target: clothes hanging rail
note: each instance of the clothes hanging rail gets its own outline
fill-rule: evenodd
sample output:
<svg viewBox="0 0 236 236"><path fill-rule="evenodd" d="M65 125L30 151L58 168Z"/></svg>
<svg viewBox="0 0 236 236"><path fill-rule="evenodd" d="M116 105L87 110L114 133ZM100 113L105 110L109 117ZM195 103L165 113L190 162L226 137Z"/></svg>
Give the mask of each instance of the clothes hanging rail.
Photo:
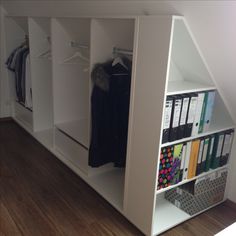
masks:
<svg viewBox="0 0 236 236"><path fill-rule="evenodd" d="M113 47L113 54L122 54L129 55L133 55L133 51L131 50L124 49L116 47Z"/></svg>
<svg viewBox="0 0 236 236"><path fill-rule="evenodd" d="M74 41L71 41L70 44L71 47L76 48L81 48L88 49L90 48L86 45L84 45Z"/></svg>

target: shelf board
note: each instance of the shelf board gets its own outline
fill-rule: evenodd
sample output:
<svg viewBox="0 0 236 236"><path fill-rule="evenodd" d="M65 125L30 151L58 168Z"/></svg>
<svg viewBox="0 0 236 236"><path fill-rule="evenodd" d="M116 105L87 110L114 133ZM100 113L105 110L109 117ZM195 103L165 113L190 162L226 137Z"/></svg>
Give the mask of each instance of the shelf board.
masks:
<svg viewBox="0 0 236 236"><path fill-rule="evenodd" d="M160 189L156 191L156 194L159 194L169 190L175 188L179 186L187 183L200 178L206 176L215 172L223 169L227 169L228 167L228 165L227 165L214 169L212 169L197 176L193 177L194 178L184 180L178 183L165 188Z"/></svg>
<svg viewBox="0 0 236 236"><path fill-rule="evenodd" d="M213 205L212 205L205 209L191 216L185 212L180 209L176 207L171 203L164 199L163 199L157 203L163 205L161 206L156 207L155 211L153 227L153 236L158 235L168 230L189 219L193 218L206 211L224 202L226 200L223 200ZM162 215L163 214L165 218L160 218L159 220L158 215ZM164 219L169 219L165 222ZM168 222L172 222L169 225ZM168 205L171 204L172 206ZM180 217L179 219L177 218Z"/></svg>
<svg viewBox="0 0 236 236"><path fill-rule="evenodd" d="M156 207L155 212L153 226L153 235L157 235L182 222L191 218L191 216L182 210L178 208L168 201L163 198L163 199L158 200L157 204L156 202Z"/></svg>
<svg viewBox="0 0 236 236"><path fill-rule="evenodd" d="M189 81L184 81L184 80L182 81L171 81L168 83L167 94L168 95L172 95L188 93L204 91L215 90L216 88L216 87L212 85L208 85L200 83L197 83Z"/></svg>
<svg viewBox="0 0 236 236"><path fill-rule="evenodd" d="M124 190L125 170L120 168L113 168L115 169L100 174L94 175L88 178L88 181L91 186L101 195L109 202L118 210L121 212L123 211L123 206Z"/></svg>
<svg viewBox="0 0 236 236"><path fill-rule="evenodd" d="M197 135L181 139L173 141L174 142L169 142L161 144L161 148L173 145L180 143L188 142L189 141L200 138L206 136L211 135L215 133L217 133L231 129L233 129L236 127L232 124L230 125L228 125L220 127L214 127L213 129L213 127L207 132L201 133Z"/></svg>
<svg viewBox="0 0 236 236"><path fill-rule="evenodd" d="M88 119L83 119L79 120L70 122L56 124L55 126L61 131L66 134L80 144L87 148L89 147L89 142L88 123L89 125Z"/></svg>

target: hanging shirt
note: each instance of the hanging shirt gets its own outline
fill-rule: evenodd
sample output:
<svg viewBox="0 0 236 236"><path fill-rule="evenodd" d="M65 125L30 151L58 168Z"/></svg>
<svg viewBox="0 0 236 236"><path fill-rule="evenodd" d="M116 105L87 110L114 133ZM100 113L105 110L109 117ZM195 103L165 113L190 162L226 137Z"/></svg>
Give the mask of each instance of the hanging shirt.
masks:
<svg viewBox="0 0 236 236"><path fill-rule="evenodd" d="M25 106L28 108L32 109L33 105L32 100L32 82L31 78L30 63L30 57L29 52L26 57L25 68Z"/></svg>

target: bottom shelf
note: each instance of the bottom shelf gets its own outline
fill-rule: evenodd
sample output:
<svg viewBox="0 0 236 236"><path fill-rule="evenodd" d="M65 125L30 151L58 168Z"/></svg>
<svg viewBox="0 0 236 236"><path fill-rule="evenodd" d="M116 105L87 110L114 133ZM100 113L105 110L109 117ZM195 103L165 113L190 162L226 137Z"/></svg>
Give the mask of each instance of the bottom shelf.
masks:
<svg viewBox="0 0 236 236"><path fill-rule="evenodd" d="M163 198L165 197L161 198L158 198L157 201L154 218L153 229L153 235L157 235L189 219L191 216L185 212L178 208L168 201Z"/></svg>
<svg viewBox="0 0 236 236"><path fill-rule="evenodd" d="M63 123L60 123L55 125L59 130L66 134L71 138L85 147L88 148L89 146L88 128L89 120L87 119L82 119L80 120Z"/></svg>
<svg viewBox="0 0 236 236"><path fill-rule="evenodd" d="M118 210L122 212L123 210L123 203L124 189L125 171L124 169L116 168L114 168L114 169L88 178L88 181L91 186L102 196L109 202Z"/></svg>
<svg viewBox="0 0 236 236"><path fill-rule="evenodd" d="M14 102L14 117L15 119L20 121L23 125L27 127L28 129L33 130L33 112L25 107L21 104L17 102Z"/></svg>
<svg viewBox="0 0 236 236"><path fill-rule="evenodd" d="M46 147L50 150L53 148L53 129L46 129L48 130L44 130L36 132L35 133L35 138Z"/></svg>

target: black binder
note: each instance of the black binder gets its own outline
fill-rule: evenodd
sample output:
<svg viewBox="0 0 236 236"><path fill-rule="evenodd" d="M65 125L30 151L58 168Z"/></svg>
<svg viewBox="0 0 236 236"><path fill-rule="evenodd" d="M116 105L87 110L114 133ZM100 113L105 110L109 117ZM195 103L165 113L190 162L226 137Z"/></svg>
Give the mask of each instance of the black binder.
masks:
<svg viewBox="0 0 236 236"><path fill-rule="evenodd" d="M182 96L180 95L175 95L177 96L173 96L174 100L173 104L171 120L171 125L169 139L170 142L174 141L178 139L178 133L180 117L181 110L182 104Z"/></svg>
<svg viewBox="0 0 236 236"><path fill-rule="evenodd" d="M222 154L220 158L219 166L223 166L227 164L231 148L232 144L233 137L234 131L232 130L230 130L225 132L224 141L222 149Z"/></svg>
<svg viewBox="0 0 236 236"><path fill-rule="evenodd" d="M187 94L183 94L185 95L182 95L182 105L180 118L177 139L182 139L184 136L185 126L186 126L188 110L190 98Z"/></svg>
<svg viewBox="0 0 236 236"><path fill-rule="evenodd" d="M188 108L188 111L187 120L184 133L184 137L187 138L185 137L189 137L191 136L193 124L196 111L198 96L198 94L196 93L191 93L190 95L189 93L190 100Z"/></svg>
<svg viewBox="0 0 236 236"><path fill-rule="evenodd" d="M173 106L173 101L174 103L173 97L169 96L167 96L164 112L163 124L163 128L162 143L165 143L169 141L170 126L171 122L171 117Z"/></svg>

